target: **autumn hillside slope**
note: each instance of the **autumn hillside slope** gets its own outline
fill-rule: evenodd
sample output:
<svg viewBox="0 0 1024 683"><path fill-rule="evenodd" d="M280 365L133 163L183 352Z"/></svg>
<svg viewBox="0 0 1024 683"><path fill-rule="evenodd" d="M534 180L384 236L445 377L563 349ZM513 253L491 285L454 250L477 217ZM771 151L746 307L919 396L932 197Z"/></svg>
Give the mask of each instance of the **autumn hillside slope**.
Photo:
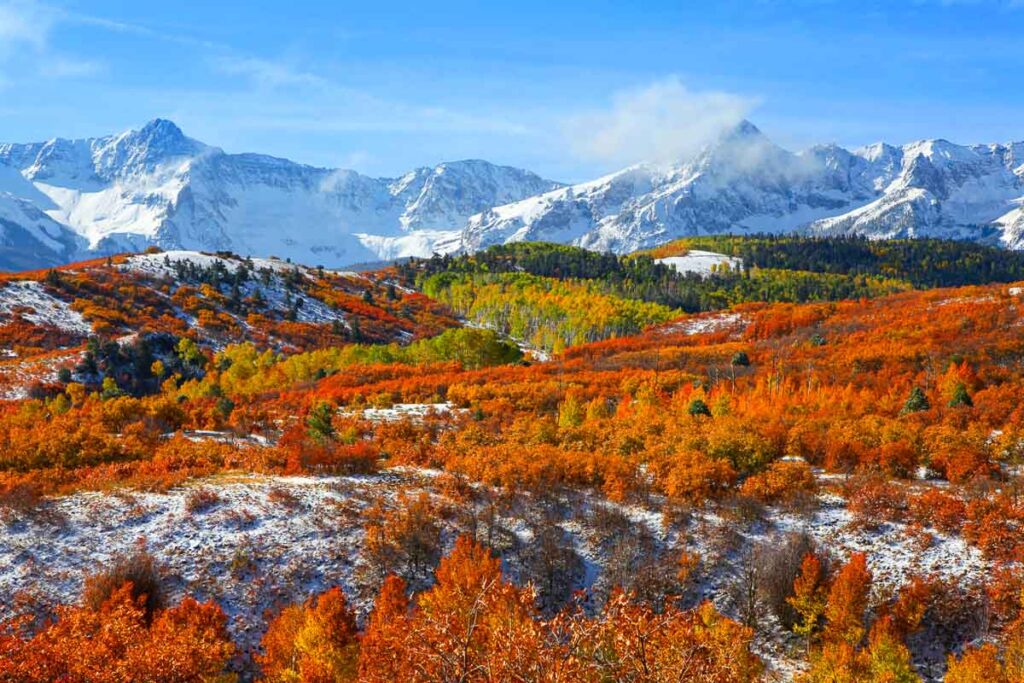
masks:
<svg viewBox="0 0 1024 683"><path fill-rule="evenodd" d="M1024 283L1010 281L1018 264L943 242L953 263L982 263L947 277L976 277L988 283L930 289L932 265L919 260L892 272L824 272L820 250L859 250L863 244L807 240L739 254L767 265L695 275L661 267L657 256L612 257L547 245L513 245L465 258L423 260L362 277L300 269L294 288L274 289L294 268L237 284L245 317L226 304L221 332L201 321L204 302L233 297L231 278L186 285L191 267L161 253L48 274L10 276L65 302L94 328L51 349L12 349L19 362L70 352L81 354L74 367L0 407L0 611L0 680L537 681L1020 681L1024 642L1021 468L1024 446ZM98 280L117 290L101 308L161 294L90 343L99 315L67 293ZM125 338L191 314L183 328L152 329L176 340L146 366ZM166 292L123 266L143 257L150 268L171 269ZM803 270L766 261L804 250ZM551 353L526 354L506 337ZM30 328L24 309L8 322ZM266 304L247 302L258 285Z"/></svg>
<svg viewBox="0 0 1024 683"><path fill-rule="evenodd" d="M541 349L556 351L577 344L637 333L645 327L680 315L724 309L737 304L755 302L808 302L871 298L906 290L1024 280L1024 254L968 243L937 240L893 240L875 243L858 237L819 238L754 235L680 239L646 252L620 256L550 243L510 243L467 255L412 259L396 267L401 281L444 303L469 320L492 327Z"/></svg>
<svg viewBox="0 0 1024 683"><path fill-rule="evenodd" d="M227 253L167 252L152 251L146 254L117 256L40 271L5 274L0 282L0 343L8 359L0 367L9 395L20 396L31 382L52 383L60 366L75 371L89 342L90 360L76 372L76 378L89 384L110 377L123 389L138 393L142 381L157 387L160 379L147 371L154 359L173 364L187 356L192 345L210 350L244 342L285 354L347 344L404 343L436 335L459 324L442 306L383 277L309 267L274 259L246 259ZM119 360L116 349L100 347L116 340L124 350Z"/></svg>

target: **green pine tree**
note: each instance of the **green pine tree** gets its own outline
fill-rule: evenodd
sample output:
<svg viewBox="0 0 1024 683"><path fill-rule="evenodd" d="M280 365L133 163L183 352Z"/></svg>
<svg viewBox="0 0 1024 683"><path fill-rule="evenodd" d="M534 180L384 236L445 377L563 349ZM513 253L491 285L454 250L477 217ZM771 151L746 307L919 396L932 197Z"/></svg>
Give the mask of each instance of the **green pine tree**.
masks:
<svg viewBox="0 0 1024 683"><path fill-rule="evenodd" d="M320 442L325 442L333 439L335 435L335 429L333 425L333 418L334 410L330 403L323 401L313 407L306 419L307 433L311 438Z"/></svg>
<svg viewBox="0 0 1024 683"><path fill-rule="evenodd" d="M930 404L923 390L919 387L914 386L908 398L903 407L902 414L907 414L929 410Z"/></svg>
<svg viewBox="0 0 1024 683"><path fill-rule="evenodd" d="M688 411L691 416L711 416L711 412L708 406L704 400L698 398L691 401L689 405Z"/></svg>
<svg viewBox="0 0 1024 683"><path fill-rule="evenodd" d="M962 406L969 407L973 407L973 401L967 390L966 385L962 382L958 382L955 386L953 394L948 404L951 407L958 407Z"/></svg>

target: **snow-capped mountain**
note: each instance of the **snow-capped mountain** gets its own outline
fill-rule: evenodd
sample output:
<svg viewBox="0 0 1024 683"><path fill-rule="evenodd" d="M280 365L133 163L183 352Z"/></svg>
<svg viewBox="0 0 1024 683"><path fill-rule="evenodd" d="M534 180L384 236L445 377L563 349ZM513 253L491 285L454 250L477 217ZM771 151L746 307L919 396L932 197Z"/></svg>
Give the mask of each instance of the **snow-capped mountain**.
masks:
<svg viewBox="0 0 1024 683"><path fill-rule="evenodd" d="M44 143L0 145L0 267L19 268L64 262L94 254L142 250L147 246L207 250L229 250L248 255L288 257L303 263L336 266L433 250L435 243L455 240L470 214L560 187L530 172L474 160L451 162L412 171L399 178L372 178L347 170L317 168L263 155L229 154L185 136L173 122L157 119L142 128L113 136L81 140L55 139Z"/></svg>
<svg viewBox="0 0 1024 683"><path fill-rule="evenodd" d="M522 170L470 159L417 169L397 178L372 178L353 171L317 168L258 154L229 154L185 136L174 123L157 119L138 130L101 138L0 145L0 268L44 266L111 252L139 251L152 244L168 249L227 250L254 256L276 256L329 267L403 256L476 249L513 240L547 240L624 253L688 235L722 232L803 232L819 234L859 233L875 238L922 236L966 238L1024 249L1024 144L959 146L944 140L927 140L896 147L881 143L850 151L831 144L793 153L774 144L749 122L742 122L694 158L667 165L639 164L593 181L566 186Z"/></svg>
<svg viewBox="0 0 1024 683"><path fill-rule="evenodd" d="M691 160L668 166L641 164L590 182L568 186L477 214L469 219L459 247L472 250L507 241L550 240L623 253L693 234L802 231L821 235L855 233L874 238L926 236L971 239L1002 244L1011 248L1024 248L1024 144L961 146L942 140L921 141L900 147L878 144L851 151L830 144L793 154L772 143L753 125L745 121Z"/></svg>

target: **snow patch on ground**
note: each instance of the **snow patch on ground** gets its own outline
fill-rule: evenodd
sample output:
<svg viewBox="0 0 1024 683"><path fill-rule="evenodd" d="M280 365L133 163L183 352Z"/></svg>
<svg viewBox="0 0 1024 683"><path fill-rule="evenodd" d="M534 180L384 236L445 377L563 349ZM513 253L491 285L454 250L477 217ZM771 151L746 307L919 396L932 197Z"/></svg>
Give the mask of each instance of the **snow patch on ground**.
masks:
<svg viewBox="0 0 1024 683"><path fill-rule="evenodd" d="M959 537L929 531L926 547L908 533L908 528L905 524L885 522L873 528L862 528L853 523L853 516L845 506L845 501L837 496L821 495L821 508L808 518L786 513L775 515L772 520L775 527L783 531L806 532L813 538L818 546L838 554L843 560L852 552L865 552L872 573L875 589L900 587L913 576L938 576L959 581L964 585L981 582L988 566L980 551Z"/></svg>
<svg viewBox="0 0 1024 683"><path fill-rule="evenodd" d="M747 322L741 314L725 312L700 315L664 325L657 330L663 334L673 334L696 335L738 328Z"/></svg>
<svg viewBox="0 0 1024 683"><path fill-rule="evenodd" d="M32 280L11 281L0 287L0 313L10 317L17 311L26 321L39 325L49 325L70 333L86 336L92 334L92 328L79 312L72 309L68 303L47 292L41 282Z"/></svg>
<svg viewBox="0 0 1024 683"><path fill-rule="evenodd" d="M400 421L408 419L417 422L421 421L429 415L459 415L467 413L467 410L457 408L450 402L442 403L423 403L395 404L388 408L368 408L352 413L341 413L349 417L356 417L375 422L389 422Z"/></svg>
<svg viewBox="0 0 1024 683"><path fill-rule="evenodd" d="M732 270L738 270L742 265L742 259L713 252L698 250L690 250L686 255L656 259L656 262L670 266L679 273L695 273L703 275L711 274L715 270L725 264Z"/></svg>
<svg viewBox="0 0 1024 683"><path fill-rule="evenodd" d="M46 384L56 382L58 371L62 366L72 368L79 363L83 355L81 349L60 355L52 355L20 361L14 360L7 360L0 364L0 400L21 400L28 398L30 386L36 381Z"/></svg>
<svg viewBox="0 0 1024 683"><path fill-rule="evenodd" d="M7 612L13 607L8 601L18 593L36 594L45 601L75 602L81 591L84 578L120 554L131 553L142 538L166 570L173 598L188 594L218 601L229 615L232 633L246 645L255 644L264 611L339 584L355 598L355 564L363 533L361 511L376 496L413 482L407 477L386 473L367 477L275 477L245 476L213 478L163 494L126 492L77 494L53 501L49 513L58 523L46 525L32 522L9 524L0 542L0 611ZM189 511L188 497L199 488L215 492L219 499L205 511ZM364 613L369 605L356 604Z"/></svg>

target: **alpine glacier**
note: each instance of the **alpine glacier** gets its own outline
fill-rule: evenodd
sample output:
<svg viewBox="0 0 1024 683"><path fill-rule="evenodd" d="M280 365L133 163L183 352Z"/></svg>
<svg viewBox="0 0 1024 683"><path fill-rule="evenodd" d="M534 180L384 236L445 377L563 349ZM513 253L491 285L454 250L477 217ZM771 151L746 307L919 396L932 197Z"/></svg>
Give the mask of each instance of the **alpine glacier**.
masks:
<svg viewBox="0 0 1024 683"><path fill-rule="evenodd" d="M944 140L923 140L898 147L880 143L850 151L835 145L821 145L794 154L774 144L749 122L740 123L694 157L666 165L639 164L593 181L567 186L523 170L472 159L412 170L399 178L373 178L348 170L317 168L258 154L229 154L185 136L173 122L157 119L136 131L85 140L54 139L40 144L0 144L0 269L36 267L155 245L166 249L225 250L252 256L273 256L332 267L405 256L473 250L508 241L546 240L623 253L692 234L797 231L821 235L854 233L876 238L927 236L978 240L1016 249L1024 248L1024 143L960 146Z"/></svg>

